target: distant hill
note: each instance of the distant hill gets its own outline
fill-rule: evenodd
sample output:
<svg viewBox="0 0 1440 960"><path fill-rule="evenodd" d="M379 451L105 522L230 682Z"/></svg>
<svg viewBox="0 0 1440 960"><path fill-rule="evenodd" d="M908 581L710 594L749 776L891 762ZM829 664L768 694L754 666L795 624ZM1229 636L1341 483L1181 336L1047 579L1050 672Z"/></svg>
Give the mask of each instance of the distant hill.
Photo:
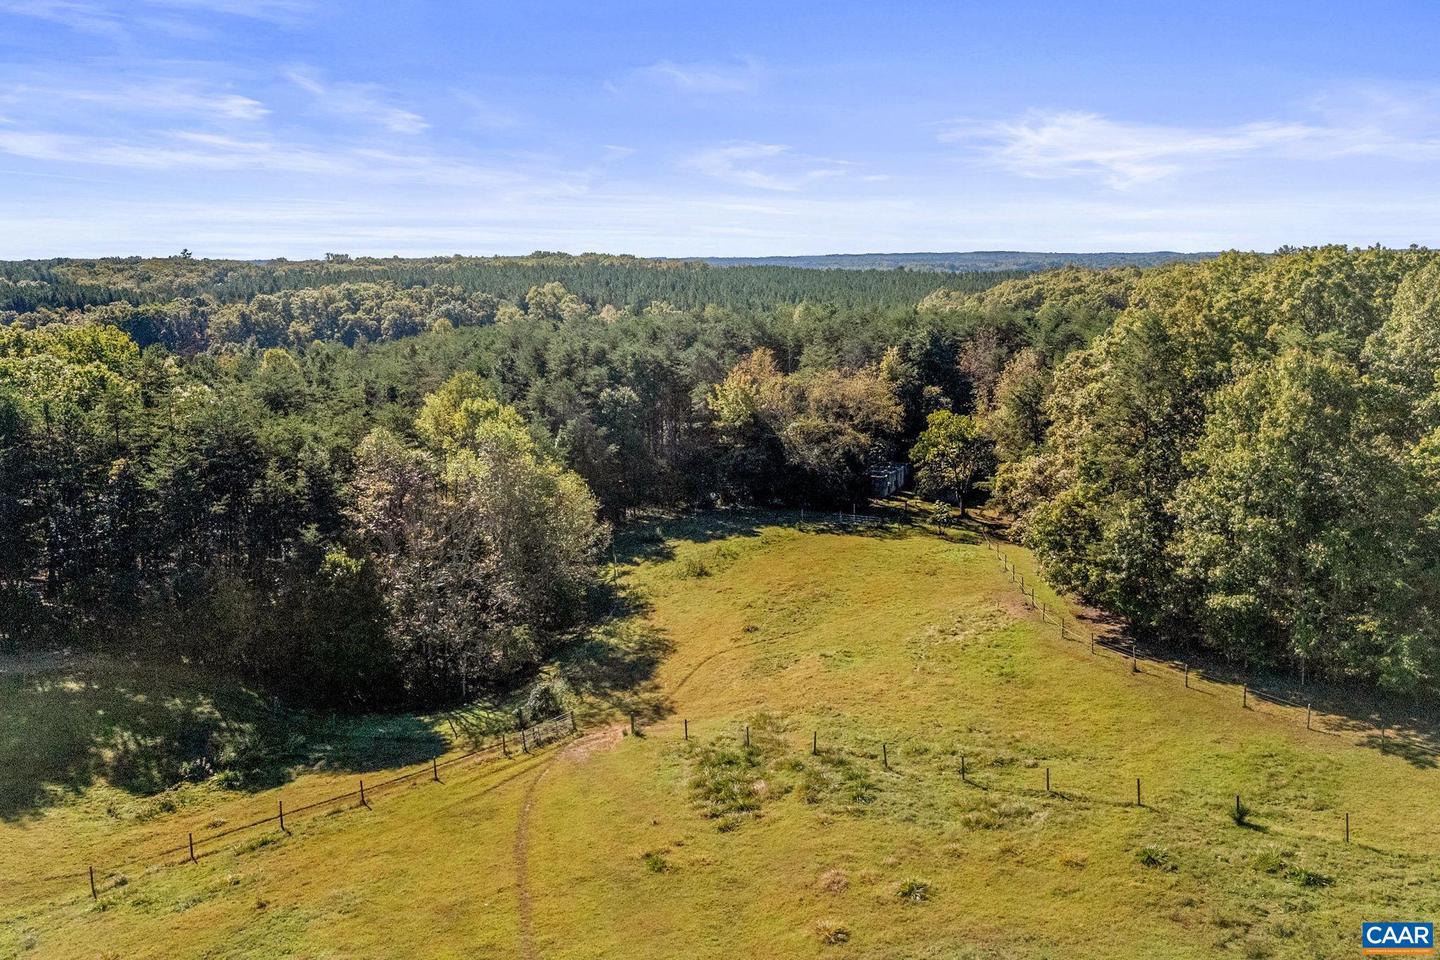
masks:
<svg viewBox="0 0 1440 960"><path fill-rule="evenodd" d="M1186 253L1169 251L1077 253L1008 251L973 251L969 252L933 252L842 254L758 257L709 257L687 258L720 267L761 265L816 269L898 269L928 272L955 272L1041 270L1073 265L1100 268L1119 266L1147 267L1179 260L1200 260L1216 256L1213 252Z"/></svg>

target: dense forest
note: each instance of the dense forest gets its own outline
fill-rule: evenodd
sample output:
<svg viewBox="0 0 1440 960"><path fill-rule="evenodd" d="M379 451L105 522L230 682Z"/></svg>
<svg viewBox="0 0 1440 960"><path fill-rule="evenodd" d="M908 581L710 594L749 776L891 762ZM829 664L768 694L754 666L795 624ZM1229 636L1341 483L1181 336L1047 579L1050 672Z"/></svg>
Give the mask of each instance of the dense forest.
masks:
<svg viewBox="0 0 1440 960"><path fill-rule="evenodd" d="M187 251L175 257L159 259L52 260L0 262L0 319L5 313L30 314L45 308L78 309L113 304L147 308L130 314L139 318L185 316L181 336L190 334L186 324L203 323L218 305L247 303L259 295L379 283L409 291L434 287L433 299L465 301L470 308L492 316L501 300L521 300L532 287L557 282L591 304L636 309L657 305L697 310L713 303L734 309L754 309L813 300L845 308L908 307L937 287L974 292L1022 271L985 269L938 277L915 275L904 270L797 270L761 265L721 270L698 261L654 260L595 254L575 256L538 251L526 257L366 258L331 253L322 261L234 261L194 259ZM165 336L165 321L155 320L154 335ZM178 350L194 345L186 339L167 344Z"/></svg>
<svg viewBox="0 0 1440 960"><path fill-rule="evenodd" d="M0 263L0 630L8 644L86 643L214 665L311 701L362 707L445 700L525 672L594 617L610 530L641 511L757 502L847 507L868 494L867 469L896 459L913 463L920 492L962 507L981 495L1009 513L1056 582L1127 617L1138 632L1214 649L1245 663L1403 689L1433 688L1440 665L1434 611L1440 546L1440 259L1427 251L1329 247L1134 268L1056 270L1025 275L732 268L598 256L242 263L179 258Z"/></svg>
<svg viewBox="0 0 1440 960"><path fill-rule="evenodd" d="M784 266L811 269L898 269L938 272L1009 271L1031 271L1076 266L1098 268L1155 266L1176 261L1209 259L1214 253L1182 253L1171 251L1069 253L1068 252L989 251L840 254L751 257L709 257L697 258L708 264L727 267L765 265Z"/></svg>

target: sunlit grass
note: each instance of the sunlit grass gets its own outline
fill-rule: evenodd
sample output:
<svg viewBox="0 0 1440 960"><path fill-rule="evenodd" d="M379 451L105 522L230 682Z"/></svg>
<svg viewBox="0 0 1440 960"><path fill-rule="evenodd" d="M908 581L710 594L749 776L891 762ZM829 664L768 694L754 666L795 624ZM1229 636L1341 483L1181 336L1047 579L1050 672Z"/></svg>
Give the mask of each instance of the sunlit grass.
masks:
<svg viewBox="0 0 1440 960"><path fill-rule="evenodd" d="M528 801L525 889L537 957L1165 957L1350 955L1362 919L1426 918L1437 913L1438 772L1322 732L1279 710L1244 710L1228 688L1208 683L1186 691L1180 675L1096 653L1035 619L993 555L964 536L897 528L863 531L787 525L795 518L730 513L660 524L622 539L618 577L632 613L557 663L552 673L589 727L614 733L508 760L464 765L435 785L424 778L371 804L308 817L262 842L246 836L190 864L118 877L102 871L102 903L92 904L85 880L47 880L132 845L161 847L194 826L268 810L277 797L323 796L354 777L335 770L305 772L274 790L240 795L205 783L185 788L175 811L114 821L104 809L118 797L149 804L97 781L0 828L10 862L0 904L0 956L515 956L520 938L516 821ZM626 681L586 688L584 675L600 668ZM1248 812L1241 825L1231 818L1237 793ZM644 736L626 736L632 711Z"/></svg>

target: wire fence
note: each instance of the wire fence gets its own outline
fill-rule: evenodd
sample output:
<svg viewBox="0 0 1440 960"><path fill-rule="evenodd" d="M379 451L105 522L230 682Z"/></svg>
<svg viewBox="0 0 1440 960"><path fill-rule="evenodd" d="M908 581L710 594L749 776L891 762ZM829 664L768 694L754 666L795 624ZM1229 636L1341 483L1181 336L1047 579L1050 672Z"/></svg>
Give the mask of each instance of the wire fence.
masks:
<svg viewBox="0 0 1440 960"><path fill-rule="evenodd" d="M950 772L956 775L961 787L1022 797L1051 797L1068 801L1082 801L1112 808L1127 808L1155 812L1170 812L1165 786L1169 787L1169 796L1174 796L1173 781L1155 791L1156 783L1143 777L1124 777L1108 782L1113 789L1095 789L1093 771L1088 778L1091 783L1062 781L1061 775L1075 772L1075 767L1035 763L1024 766L1035 779L1031 784L1014 784L1014 774L1007 776L999 771L1016 769L1011 763L985 762L983 749L973 754L959 753ZM1214 803L1237 826L1270 834L1352 843L1352 812L1334 811L1333 831L1319 832L1281 828L1273 822L1260 825L1255 820L1262 814L1246 802L1244 792L1217 796ZM812 730L808 748L811 756L843 754L848 758L874 764L886 773L903 776L913 771L901 757L900 744L882 739L860 747L818 729ZM721 720L721 737L730 737L748 750L753 746L751 724ZM692 724L691 718L679 718L678 737L685 742L700 738L701 723ZM646 728L633 712L629 718L630 733L645 736L667 725L664 721ZM797 749L789 737L780 737L788 749ZM922 755L930 759L936 755L928 748ZM773 741L777 737L772 729L764 733ZM1083 770L1090 771L1091 765L1082 765Z"/></svg>
<svg viewBox="0 0 1440 960"><path fill-rule="evenodd" d="M274 814L200 835L188 831L183 841L169 847L107 865L104 875L114 878L129 870L179 866L219 852L214 845L239 834L274 825L280 832L288 834L287 822L322 809L332 809L348 804L368 809L371 798L404 784L427 781L441 783L440 772L467 761L523 756L540 747L577 732L578 728L573 712L565 712L540 720L520 721L514 729L499 732L491 742L483 744L471 739L471 750L443 760L432 756L430 765L370 784L358 777L356 789L286 809L283 797L276 797L277 808ZM90 897L98 901L101 890L96 879L96 867L92 864L83 872L53 875L46 879L55 881L88 879Z"/></svg>
<svg viewBox="0 0 1440 960"><path fill-rule="evenodd" d="M1139 674L1141 661L1182 674L1186 689L1192 686L1191 664L1187 661L1174 661L1145 650L1133 639L1098 634L1092 630L1073 629L1067 625L1064 610L1054 608L1037 597L1034 584L1040 579L1032 574L1028 583L1025 576L1004 553L997 540L982 532L981 539L984 546L994 554L1020 590L1028 605L1040 615L1042 621L1058 626L1060 639L1088 643L1091 652L1108 651L1129 660L1131 671ZM1331 730L1316 726L1316 713L1313 701L1302 702L1256 684L1253 679L1238 675L1226 680L1210 679L1207 672L1206 681L1218 686L1240 686L1240 707L1249 709L1251 700L1304 711L1307 730L1333 734ZM1440 759L1440 750L1421 740L1385 725L1371 727L1371 739L1377 740L1382 752L1401 751L1408 756Z"/></svg>

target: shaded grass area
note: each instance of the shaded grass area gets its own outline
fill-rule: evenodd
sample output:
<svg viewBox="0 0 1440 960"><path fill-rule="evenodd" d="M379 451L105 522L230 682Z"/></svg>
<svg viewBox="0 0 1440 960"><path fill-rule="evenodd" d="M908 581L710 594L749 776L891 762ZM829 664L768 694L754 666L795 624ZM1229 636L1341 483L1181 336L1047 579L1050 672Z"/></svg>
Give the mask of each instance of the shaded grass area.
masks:
<svg viewBox="0 0 1440 960"><path fill-rule="evenodd" d="M21 673L0 674L0 820L23 819L102 782L130 796L149 797L181 784L208 781L227 789L253 791L271 788L290 779L298 768L355 771L379 770L417 762L442 753L447 743L424 719L412 715L349 717L289 710L253 690L204 678L189 670L150 666L109 658L90 657L57 662Z"/></svg>

